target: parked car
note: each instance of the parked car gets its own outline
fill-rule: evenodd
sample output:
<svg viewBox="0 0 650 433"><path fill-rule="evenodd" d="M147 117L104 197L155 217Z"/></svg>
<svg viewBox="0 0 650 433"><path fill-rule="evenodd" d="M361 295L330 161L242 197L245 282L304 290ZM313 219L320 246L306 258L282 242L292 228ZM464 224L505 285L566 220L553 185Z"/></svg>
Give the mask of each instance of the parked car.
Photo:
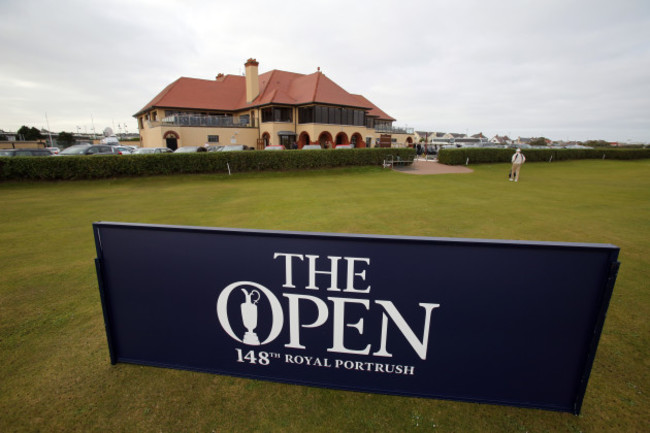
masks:
<svg viewBox="0 0 650 433"><path fill-rule="evenodd" d="M340 144L335 146L335 149L352 149L353 147L352 145L348 144Z"/></svg>
<svg viewBox="0 0 650 433"><path fill-rule="evenodd" d="M114 145L115 149L119 155L123 155L132 154L134 151L134 149L130 147L126 146L115 146Z"/></svg>
<svg viewBox="0 0 650 433"><path fill-rule="evenodd" d="M156 147L154 148L147 147L143 148L139 148L134 151L133 154L139 154L137 155L146 154L157 154L170 153L174 152L169 148L165 147Z"/></svg>
<svg viewBox="0 0 650 433"><path fill-rule="evenodd" d="M269 145L264 148L264 150L285 150L284 146L282 145Z"/></svg>
<svg viewBox="0 0 650 433"><path fill-rule="evenodd" d="M104 145L92 145L88 143L71 146L67 148L60 152L57 156L89 155L117 155L118 151L116 150L116 146Z"/></svg>
<svg viewBox="0 0 650 433"><path fill-rule="evenodd" d="M60 152L60 148L56 147L46 147L46 149L50 151L53 154L51 155L56 155Z"/></svg>
<svg viewBox="0 0 650 433"><path fill-rule="evenodd" d="M424 148L425 149L427 154L433 155L437 155L438 151L437 147L436 145L428 144L429 145L425 145Z"/></svg>
<svg viewBox="0 0 650 433"><path fill-rule="evenodd" d="M224 146L225 145L207 145L206 148L208 152L218 152L223 150Z"/></svg>
<svg viewBox="0 0 650 433"><path fill-rule="evenodd" d="M250 147L245 145L225 145L221 151L239 151L248 150L252 150L254 149Z"/></svg>
<svg viewBox="0 0 650 433"><path fill-rule="evenodd" d="M185 146L177 148L174 152L175 153L188 153L203 152L207 152L206 148L202 146Z"/></svg>
<svg viewBox="0 0 650 433"><path fill-rule="evenodd" d="M322 150L322 146L319 144L307 144L302 147L302 150Z"/></svg>
<svg viewBox="0 0 650 433"><path fill-rule="evenodd" d="M12 157L15 156L53 156L50 150L42 148L37 148L31 149L0 149L0 156Z"/></svg>

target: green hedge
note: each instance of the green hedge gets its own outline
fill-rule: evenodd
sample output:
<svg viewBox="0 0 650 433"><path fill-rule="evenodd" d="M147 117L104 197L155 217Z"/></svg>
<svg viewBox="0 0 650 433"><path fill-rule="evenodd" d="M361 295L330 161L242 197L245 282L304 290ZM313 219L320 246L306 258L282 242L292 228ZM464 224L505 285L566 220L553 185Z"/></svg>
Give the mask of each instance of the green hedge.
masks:
<svg viewBox="0 0 650 433"><path fill-rule="evenodd" d="M650 149L607 149L599 148L597 149L522 149L527 162L552 161L584 159L641 159L650 158ZM456 149L441 149L438 155L439 163L450 165L464 165L469 157L469 164L483 163L510 162L515 150L509 149L475 148L458 148Z"/></svg>
<svg viewBox="0 0 650 433"><path fill-rule="evenodd" d="M228 164L232 173L252 171L277 170L314 169L354 166L380 165L389 155L406 160L413 159L415 153L413 149L402 149L381 148L377 149L357 149L294 151L254 151L140 155L102 156L18 157L0 157L0 180L54 180L87 179L196 173L228 173Z"/></svg>

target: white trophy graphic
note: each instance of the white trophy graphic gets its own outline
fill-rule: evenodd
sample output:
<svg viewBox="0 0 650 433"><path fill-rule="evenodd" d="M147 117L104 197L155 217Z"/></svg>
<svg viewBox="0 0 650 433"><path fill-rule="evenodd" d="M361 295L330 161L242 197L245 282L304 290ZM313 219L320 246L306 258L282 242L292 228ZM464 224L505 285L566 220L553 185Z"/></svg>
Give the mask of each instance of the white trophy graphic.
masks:
<svg viewBox="0 0 650 433"><path fill-rule="evenodd" d="M261 345L257 335L253 330L257 327L258 317L258 309L257 304L260 300L261 296L258 290L254 289L249 293L243 287L242 290L245 295L245 302L241 304L241 314L243 323L247 330L244 336L243 343L250 345ZM258 295L254 301L253 298L253 294Z"/></svg>

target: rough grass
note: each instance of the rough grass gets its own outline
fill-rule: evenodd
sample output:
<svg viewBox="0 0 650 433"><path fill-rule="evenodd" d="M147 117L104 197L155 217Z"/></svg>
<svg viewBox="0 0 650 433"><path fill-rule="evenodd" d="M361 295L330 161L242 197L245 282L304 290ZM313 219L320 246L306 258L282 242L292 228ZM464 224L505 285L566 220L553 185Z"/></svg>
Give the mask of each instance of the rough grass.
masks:
<svg viewBox="0 0 650 433"><path fill-rule="evenodd" d="M525 164L518 184L507 182L508 165L500 164L475 166L472 174L415 176L374 168L268 174L184 176L55 183L0 183L0 432L26 431L279 432L383 431L488 432L649 432L650 300L648 254L650 250L650 160L634 161L583 161ZM453 237L612 243L620 247L622 264L580 416L538 410L328 390L124 364L110 366L93 260L95 256L91 223L98 220L266 229ZM427 271L426 264L414 263L413 272Z"/></svg>

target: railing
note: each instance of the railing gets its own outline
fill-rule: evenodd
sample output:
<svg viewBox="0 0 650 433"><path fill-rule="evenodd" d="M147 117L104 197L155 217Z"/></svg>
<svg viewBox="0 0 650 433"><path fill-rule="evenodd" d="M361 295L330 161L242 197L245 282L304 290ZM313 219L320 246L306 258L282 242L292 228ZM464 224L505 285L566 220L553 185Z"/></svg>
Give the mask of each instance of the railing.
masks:
<svg viewBox="0 0 650 433"><path fill-rule="evenodd" d="M398 133L405 134L413 134L414 132L414 128L391 126L376 125L378 126L375 126L375 131L379 133L393 133L400 134Z"/></svg>
<svg viewBox="0 0 650 433"><path fill-rule="evenodd" d="M168 116L163 118L161 124L165 126L185 126L208 127L255 127L254 122L247 118L225 116L205 115L176 115Z"/></svg>

